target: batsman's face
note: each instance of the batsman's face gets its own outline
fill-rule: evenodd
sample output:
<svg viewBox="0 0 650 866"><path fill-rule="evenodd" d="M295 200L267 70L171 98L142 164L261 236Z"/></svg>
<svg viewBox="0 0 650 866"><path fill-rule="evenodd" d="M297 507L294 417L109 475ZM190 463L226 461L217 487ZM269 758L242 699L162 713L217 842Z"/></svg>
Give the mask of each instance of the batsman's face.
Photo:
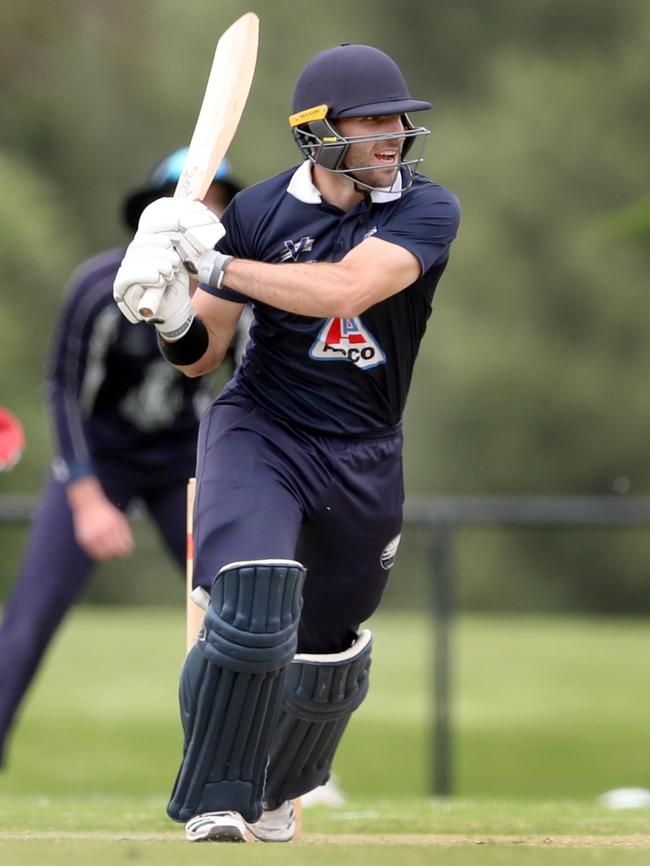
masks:
<svg viewBox="0 0 650 866"><path fill-rule="evenodd" d="M345 166L352 174L364 183L374 187L384 187L391 186L395 180L401 156L404 140L404 126L400 115L387 115L389 116L341 118L336 123L337 130L343 137L374 136L383 135L387 137L377 141L358 142L350 145L345 158ZM361 171L355 175L355 170L369 166L371 170Z"/></svg>

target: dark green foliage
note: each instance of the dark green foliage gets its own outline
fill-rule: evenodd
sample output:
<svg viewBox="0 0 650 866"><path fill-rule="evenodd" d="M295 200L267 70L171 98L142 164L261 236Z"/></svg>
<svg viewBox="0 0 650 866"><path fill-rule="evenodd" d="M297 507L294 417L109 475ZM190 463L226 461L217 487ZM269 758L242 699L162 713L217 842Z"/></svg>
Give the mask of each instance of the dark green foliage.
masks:
<svg viewBox="0 0 650 866"><path fill-rule="evenodd" d="M648 231L648 122L650 7L645 0L573 0L567 4L549 0L457 0L302 3L193 0L190 14L181 15L172 0L30 2L9 1L2 8L3 138L0 151L3 283L0 292L0 366L3 371L1 401L22 415L30 445L22 464L2 481L2 491L34 491L50 455L41 392L43 359L67 274L79 258L124 239L118 208L125 189L139 182L161 155L188 142L217 35L238 15L253 7L263 21L260 60L251 98L231 152L237 174L250 183L299 160L286 123L295 76L313 53L342 41L368 42L388 51L401 63L414 95L434 102L425 172L457 191L463 206L463 222L449 269L442 281L416 371L407 417L407 491L420 494L650 493L648 459L650 349L647 337ZM553 607L650 611L647 532L572 532L556 543L541 533L500 533L492 538L468 534L458 545L463 604L493 607ZM394 592L396 603L425 593L426 561L416 548L403 548L395 577L413 592Z"/></svg>

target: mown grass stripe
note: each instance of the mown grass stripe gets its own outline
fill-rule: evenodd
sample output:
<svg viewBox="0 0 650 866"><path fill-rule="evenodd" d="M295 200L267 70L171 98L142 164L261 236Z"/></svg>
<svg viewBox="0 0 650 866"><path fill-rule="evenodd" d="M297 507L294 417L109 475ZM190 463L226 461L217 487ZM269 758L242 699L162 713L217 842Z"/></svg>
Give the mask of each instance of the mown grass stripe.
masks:
<svg viewBox="0 0 650 866"><path fill-rule="evenodd" d="M556 848L650 848L650 835L637 834L621 836L593 835L559 835L553 836L512 834L487 835L479 834L388 834L350 833L331 835L320 833L304 834L299 845L392 845L431 846L444 847L481 845ZM137 833L64 831L54 832L26 832L0 831L0 841L28 842L33 841L59 841L120 843L127 842L141 843L154 842L187 843L181 832Z"/></svg>

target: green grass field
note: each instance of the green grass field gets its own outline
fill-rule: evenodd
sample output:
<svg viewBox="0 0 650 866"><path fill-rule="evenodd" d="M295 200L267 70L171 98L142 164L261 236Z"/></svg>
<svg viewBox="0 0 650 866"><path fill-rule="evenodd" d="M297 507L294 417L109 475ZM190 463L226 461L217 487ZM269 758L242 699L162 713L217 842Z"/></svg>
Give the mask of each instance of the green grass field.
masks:
<svg viewBox="0 0 650 866"><path fill-rule="evenodd" d="M181 614L168 609L81 608L75 612L61 633L28 700L10 749L8 770L0 776L0 865L142 863L160 864L231 863L394 864L523 864L648 864L650 860L650 809L611 811L598 803L598 795L613 787L650 787L650 706L646 696L650 650L650 623L636 620L523 617L463 617L454 629L454 796L443 800L430 798L431 633L426 615L381 615L371 624L376 636L371 693L348 730L337 759L336 772L348 799L342 808L305 810L304 843L291 846L189 846L163 812L181 750L176 701L177 675L182 660L183 626Z"/></svg>

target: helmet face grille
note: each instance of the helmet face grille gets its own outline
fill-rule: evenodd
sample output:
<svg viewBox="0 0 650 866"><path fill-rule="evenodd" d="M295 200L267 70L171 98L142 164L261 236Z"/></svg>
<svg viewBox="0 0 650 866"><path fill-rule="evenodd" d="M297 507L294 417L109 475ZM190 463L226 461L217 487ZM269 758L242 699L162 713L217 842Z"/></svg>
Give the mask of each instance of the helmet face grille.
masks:
<svg viewBox="0 0 650 866"><path fill-rule="evenodd" d="M320 120L294 128L294 137L304 157L330 171L348 176L358 186L369 190L378 189L362 180L364 173L378 169L376 165L371 165L356 167L351 171L343 164L350 145L359 143L392 140L398 137L404 140L401 157L396 166L394 185L400 176L402 181L402 190L406 190L412 184L413 176L423 159L423 151L430 131L424 127L414 127L406 116L404 120L405 130L397 136L394 132L352 137L341 136L332 124L325 120ZM409 153L411 158L405 159Z"/></svg>

